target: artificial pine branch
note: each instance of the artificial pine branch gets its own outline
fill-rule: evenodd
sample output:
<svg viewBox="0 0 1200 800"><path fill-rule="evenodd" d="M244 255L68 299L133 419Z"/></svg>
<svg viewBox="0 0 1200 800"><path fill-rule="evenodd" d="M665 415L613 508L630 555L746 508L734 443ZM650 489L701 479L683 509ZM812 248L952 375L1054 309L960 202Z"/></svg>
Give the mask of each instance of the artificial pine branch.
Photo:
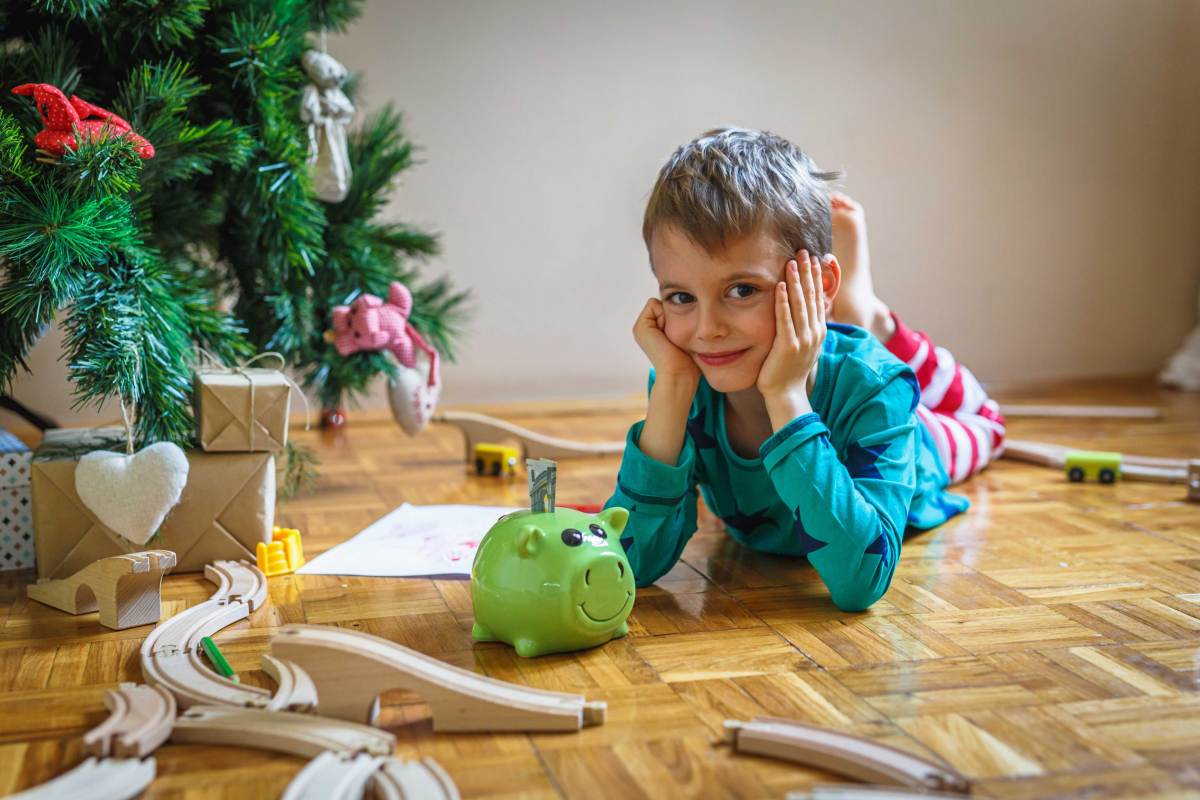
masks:
<svg viewBox="0 0 1200 800"><path fill-rule="evenodd" d="M57 311L69 330L67 349L79 404L137 398L139 438L184 441L190 436L189 377L193 348L198 344L228 363L238 363L256 351L277 349L330 407L366 390L375 378L395 375L394 361L385 353L360 353L343 359L325 337L332 309L365 291L384 295L391 280L403 280L414 294L413 323L448 359L465 315L465 293L455 291L446 278L427 282L419 269L437 250L437 236L398 221L378 219L403 172L415 163L398 111L388 108L370 116L351 138L353 179L349 198L332 204L316 200L307 164L309 141L298 110L305 78L299 61L324 30L341 31L362 12L362 0L39 0L3 10L8 40L0 41L0 385L8 382ZM76 150L48 160L30 145L42 124L32 103L7 93L12 85L44 82L113 110L156 147L153 160L136 160L123 140L80 142ZM358 75L345 88L352 96Z"/></svg>

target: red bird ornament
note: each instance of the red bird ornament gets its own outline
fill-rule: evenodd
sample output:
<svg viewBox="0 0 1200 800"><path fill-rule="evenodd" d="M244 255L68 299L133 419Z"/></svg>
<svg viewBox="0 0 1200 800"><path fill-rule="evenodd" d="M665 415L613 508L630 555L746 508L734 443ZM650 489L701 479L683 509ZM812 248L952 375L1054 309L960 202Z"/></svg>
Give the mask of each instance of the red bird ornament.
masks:
<svg viewBox="0 0 1200 800"><path fill-rule="evenodd" d="M151 143L133 131L129 123L119 116L74 96L68 100L61 90L50 84L24 84L11 89L14 94L33 97L45 127L33 139L39 148L59 156L76 147L76 130L85 138L94 138L106 132L126 137L133 143L139 156L145 160L154 156L155 150Z"/></svg>

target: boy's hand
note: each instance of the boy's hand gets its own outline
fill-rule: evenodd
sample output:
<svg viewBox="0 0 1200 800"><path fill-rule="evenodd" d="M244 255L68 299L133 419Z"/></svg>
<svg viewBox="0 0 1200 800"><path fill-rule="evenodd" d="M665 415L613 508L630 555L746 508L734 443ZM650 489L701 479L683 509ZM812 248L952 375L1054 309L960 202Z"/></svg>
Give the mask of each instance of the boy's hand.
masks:
<svg viewBox="0 0 1200 800"><path fill-rule="evenodd" d="M826 334L825 304L820 260L802 249L785 269L785 280L776 285L775 301L776 335L771 349L760 370L756 387L764 397L773 426L777 430L798 416L812 410L808 398L808 380L815 372Z"/></svg>
<svg viewBox="0 0 1200 800"><path fill-rule="evenodd" d="M650 298L639 315L633 330L634 338L654 366L657 378L661 380L665 378L683 378L698 383L700 375L699 368L689 354L672 343L664 334L665 316L662 301L656 298Z"/></svg>

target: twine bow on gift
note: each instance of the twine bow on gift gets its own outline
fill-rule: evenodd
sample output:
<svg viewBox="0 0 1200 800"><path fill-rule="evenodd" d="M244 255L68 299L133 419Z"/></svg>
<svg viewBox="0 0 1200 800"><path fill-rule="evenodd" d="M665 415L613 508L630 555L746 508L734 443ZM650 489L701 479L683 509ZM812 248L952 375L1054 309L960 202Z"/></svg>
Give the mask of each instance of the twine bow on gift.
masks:
<svg viewBox="0 0 1200 800"><path fill-rule="evenodd" d="M212 353L203 348L197 348L203 358L199 367L214 372L242 375L247 381L249 390L248 395L248 413L246 417L249 421L250 449L255 449L255 437L258 426L254 412L255 406L255 383L252 377L245 372L253 364L263 358L272 357L279 359L279 374L289 386L289 394L292 388L298 393L304 403L306 416L305 431L311 428L311 409L304 391L282 370L286 365L286 360L280 353L273 351L261 353L233 367L226 366Z"/></svg>

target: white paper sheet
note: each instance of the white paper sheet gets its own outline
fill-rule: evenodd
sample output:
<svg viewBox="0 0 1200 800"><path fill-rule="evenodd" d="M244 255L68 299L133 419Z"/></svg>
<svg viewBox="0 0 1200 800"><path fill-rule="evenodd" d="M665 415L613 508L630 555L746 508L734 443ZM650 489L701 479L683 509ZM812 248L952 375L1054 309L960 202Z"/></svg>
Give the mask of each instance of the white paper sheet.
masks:
<svg viewBox="0 0 1200 800"><path fill-rule="evenodd" d="M480 540L499 518L518 508L471 505L438 505L418 506L405 503L350 539L315 557L298 570L299 574L411 577L422 576L468 576Z"/></svg>

